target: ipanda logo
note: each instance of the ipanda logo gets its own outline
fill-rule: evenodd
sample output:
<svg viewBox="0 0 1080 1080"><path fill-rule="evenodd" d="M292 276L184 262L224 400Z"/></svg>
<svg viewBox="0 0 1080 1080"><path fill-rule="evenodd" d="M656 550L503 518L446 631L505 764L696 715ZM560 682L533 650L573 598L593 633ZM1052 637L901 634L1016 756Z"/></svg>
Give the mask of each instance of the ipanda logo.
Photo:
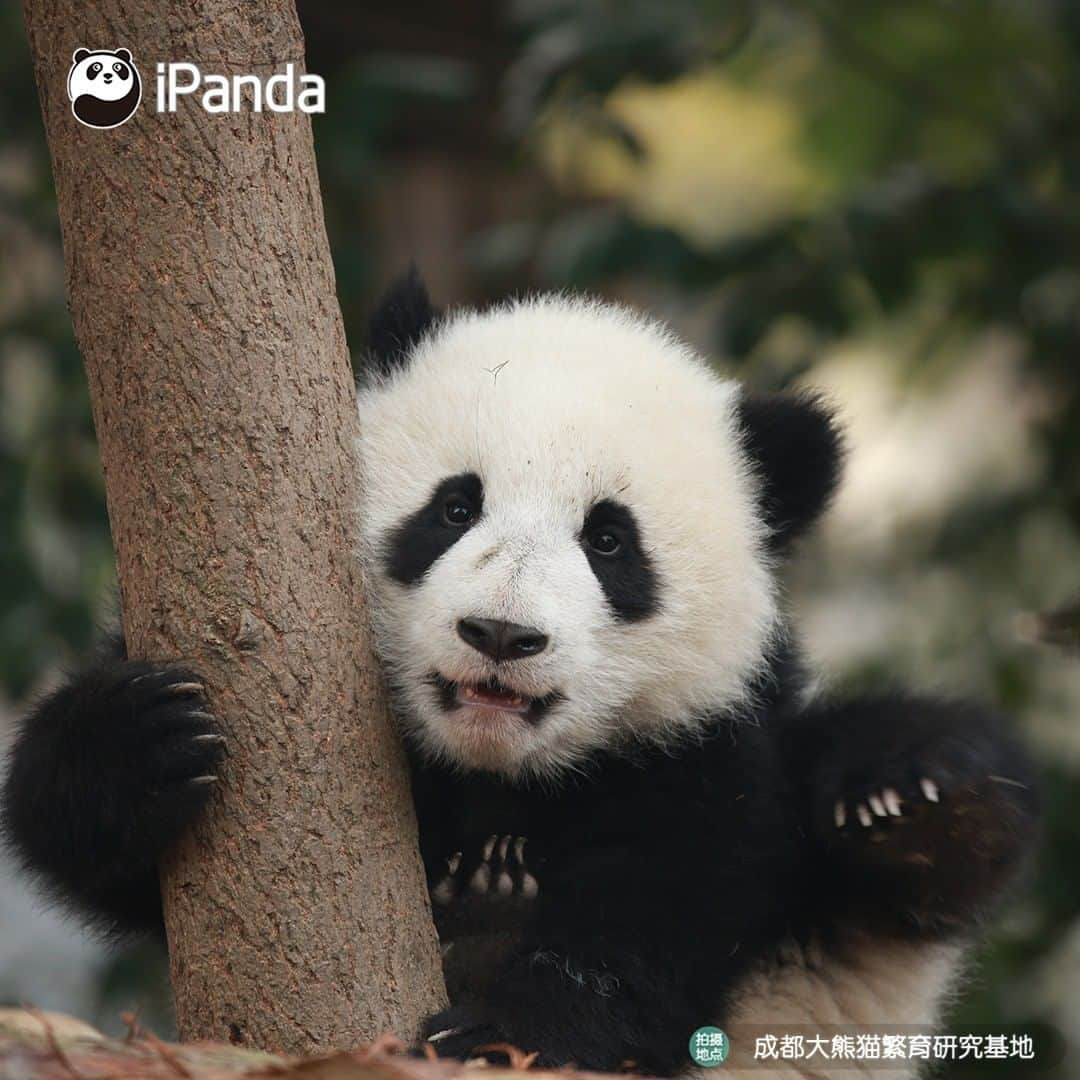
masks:
<svg viewBox="0 0 1080 1080"><path fill-rule="evenodd" d="M254 74L233 75L203 74L196 65L186 62L156 64L156 111L176 113L180 97L197 96L198 102L207 113L238 113L246 108L255 111L321 113L325 111L325 83L320 76L307 73L297 76L293 62L286 63L283 72L273 74L265 80ZM75 51L66 86L75 118L88 127L103 129L118 127L133 116L141 101L142 83L129 49L99 50L80 48Z"/></svg>
<svg viewBox="0 0 1080 1080"><path fill-rule="evenodd" d="M74 52L72 66L68 74L67 91L75 118L88 127L104 129L116 127L125 122L134 114L141 100L142 86L139 74L132 61L131 53L126 49L92 51L85 48L79 48Z"/></svg>

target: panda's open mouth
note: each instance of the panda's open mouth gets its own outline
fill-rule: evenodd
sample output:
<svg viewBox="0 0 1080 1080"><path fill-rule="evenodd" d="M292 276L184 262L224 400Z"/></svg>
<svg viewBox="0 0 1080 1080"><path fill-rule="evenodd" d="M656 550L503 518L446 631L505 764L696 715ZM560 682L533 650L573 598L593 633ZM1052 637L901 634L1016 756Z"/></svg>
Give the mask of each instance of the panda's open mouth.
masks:
<svg viewBox="0 0 1080 1080"><path fill-rule="evenodd" d="M438 692L441 706L448 712L460 708L467 708L496 713L510 713L518 716L530 723L537 723L547 711L563 697L556 691L540 697L529 696L506 686L493 678L480 683L454 682L437 673L433 673L429 680Z"/></svg>

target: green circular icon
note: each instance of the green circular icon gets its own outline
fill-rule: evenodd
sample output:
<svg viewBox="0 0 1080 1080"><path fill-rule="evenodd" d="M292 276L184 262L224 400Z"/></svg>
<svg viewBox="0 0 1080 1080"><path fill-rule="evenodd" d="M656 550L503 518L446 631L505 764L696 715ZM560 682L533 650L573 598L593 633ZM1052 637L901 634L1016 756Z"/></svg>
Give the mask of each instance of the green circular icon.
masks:
<svg viewBox="0 0 1080 1080"><path fill-rule="evenodd" d="M690 1038L689 1047L690 1056L697 1065L705 1067L714 1067L720 1065L727 1059L730 1049L730 1042L726 1034L719 1028L712 1026L703 1026L695 1031Z"/></svg>

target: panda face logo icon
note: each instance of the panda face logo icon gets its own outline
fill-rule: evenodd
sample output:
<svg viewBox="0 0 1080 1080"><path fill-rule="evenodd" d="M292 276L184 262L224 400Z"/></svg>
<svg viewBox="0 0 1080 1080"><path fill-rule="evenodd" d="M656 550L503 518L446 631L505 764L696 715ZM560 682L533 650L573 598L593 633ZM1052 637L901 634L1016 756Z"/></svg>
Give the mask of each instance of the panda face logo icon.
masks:
<svg viewBox="0 0 1080 1080"><path fill-rule="evenodd" d="M68 74L67 88L73 114L78 121L88 127L104 129L116 127L127 121L135 112L141 100L142 86L139 74L132 61L131 53L126 49L92 51L81 47L74 52L72 66Z"/></svg>

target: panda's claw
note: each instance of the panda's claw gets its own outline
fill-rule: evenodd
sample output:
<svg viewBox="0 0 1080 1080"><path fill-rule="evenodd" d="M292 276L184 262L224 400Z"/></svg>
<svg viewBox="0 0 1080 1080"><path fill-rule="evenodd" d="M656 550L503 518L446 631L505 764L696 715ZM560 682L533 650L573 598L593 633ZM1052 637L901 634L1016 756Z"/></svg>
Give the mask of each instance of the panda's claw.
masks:
<svg viewBox="0 0 1080 1080"><path fill-rule="evenodd" d="M191 786L204 786L214 784L219 780L218 776L211 774L204 774L191 778L186 782Z"/></svg>
<svg viewBox="0 0 1080 1080"><path fill-rule="evenodd" d="M896 817L900 817L903 813L899 793L893 788L889 787L882 790L882 798L889 815Z"/></svg>
<svg viewBox="0 0 1080 1080"><path fill-rule="evenodd" d="M501 863L505 863L510 843L512 838L507 834L500 839L498 846L498 861Z"/></svg>
<svg viewBox="0 0 1080 1080"><path fill-rule="evenodd" d="M847 809L844 800L837 800L834 806L834 821L836 829L842 829L846 825L847 819Z"/></svg>
<svg viewBox="0 0 1080 1080"><path fill-rule="evenodd" d="M539 884L537 879L527 871L523 875L521 885L521 895L527 899L533 899L538 895L539 889Z"/></svg>
<svg viewBox="0 0 1080 1080"><path fill-rule="evenodd" d="M884 817L888 816L888 812L884 803L880 795L876 792L869 795L867 800L870 808L877 817Z"/></svg>
<svg viewBox="0 0 1080 1080"><path fill-rule="evenodd" d="M461 1034L464 1029L460 1028L448 1028L444 1030L436 1032L428 1036L426 1041L429 1043L436 1043L444 1039Z"/></svg>
<svg viewBox="0 0 1080 1080"><path fill-rule="evenodd" d="M470 880L469 886L471 891L476 894L485 894L490 890L492 876L490 867L485 861L475 870Z"/></svg>
<svg viewBox="0 0 1080 1080"><path fill-rule="evenodd" d="M440 880L431 890L431 898L437 905L444 906L450 904L454 898L455 894L455 882L451 876L447 876Z"/></svg>
<svg viewBox="0 0 1080 1080"><path fill-rule="evenodd" d="M183 681L169 684L163 688L166 693L177 696L182 696L190 694L200 694L204 692L205 688L201 683L193 681ZM136 682L148 676L141 676L131 681Z"/></svg>
<svg viewBox="0 0 1080 1080"><path fill-rule="evenodd" d="M223 735L215 733L210 733L193 736L193 742L206 745L224 745L226 740Z"/></svg>
<svg viewBox="0 0 1080 1080"><path fill-rule="evenodd" d="M524 850L526 842L526 837L520 836L513 839L513 853L516 861L520 866L524 867Z"/></svg>
<svg viewBox="0 0 1080 1080"><path fill-rule="evenodd" d="M856 807L856 814L862 826L867 828L871 826L873 822L873 816L870 811L864 803L859 803Z"/></svg>
<svg viewBox="0 0 1080 1080"><path fill-rule="evenodd" d="M461 865L463 852L457 851L447 858L447 864L450 876L456 875Z"/></svg>
<svg viewBox="0 0 1080 1080"><path fill-rule="evenodd" d="M498 838L497 834L492 834L485 843L482 849L482 862L488 863L491 860Z"/></svg>
<svg viewBox="0 0 1080 1080"><path fill-rule="evenodd" d="M923 777L920 781L920 787L923 794L927 801L935 803L940 802L940 791L936 783L927 777Z"/></svg>

